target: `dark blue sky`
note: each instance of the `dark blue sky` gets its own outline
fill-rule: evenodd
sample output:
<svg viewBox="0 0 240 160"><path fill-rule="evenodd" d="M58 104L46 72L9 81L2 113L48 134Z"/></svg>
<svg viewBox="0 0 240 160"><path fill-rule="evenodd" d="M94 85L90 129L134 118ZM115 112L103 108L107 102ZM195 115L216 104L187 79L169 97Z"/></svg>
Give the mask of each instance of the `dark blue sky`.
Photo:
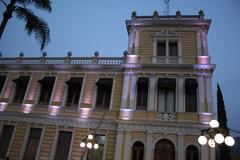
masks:
<svg viewBox="0 0 240 160"><path fill-rule="evenodd" d="M34 9L34 12L43 17L49 24L51 31L51 42L45 49L49 56L65 56L68 51L72 51L73 56L92 56L97 49L100 53L100 56L122 56L123 51L127 49L127 33L125 23L125 19L130 19L132 10L136 10L138 15L151 15L156 10L163 15L164 7L163 0L123 0L119 1L115 0L75 0L61 1L53 0L52 5L53 9L51 15ZM209 45L209 52L212 57L212 62L217 64L213 79L213 95L215 99L214 107L216 108L216 82L220 84L226 105L230 128L240 130L239 116L240 114L240 70L240 39L240 0L171 0L170 5L170 14L175 14L176 10L180 10L184 14L197 14L200 9L204 10L206 18L212 19L212 24L208 35ZM17 20L13 17L9 22L0 42L0 51L5 56L18 56L19 52L24 52L26 56L40 56L41 54L38 43L31 37L27 36L24 30L24 25L21 21ZM4 10L3 5L0 4L0 14Z"/></svg>

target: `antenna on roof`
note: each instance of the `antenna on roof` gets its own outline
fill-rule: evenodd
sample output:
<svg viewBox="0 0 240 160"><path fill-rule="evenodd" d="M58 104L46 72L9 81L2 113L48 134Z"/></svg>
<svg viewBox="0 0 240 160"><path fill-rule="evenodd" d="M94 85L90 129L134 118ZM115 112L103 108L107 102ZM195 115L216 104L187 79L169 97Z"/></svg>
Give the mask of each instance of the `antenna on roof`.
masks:
<svg viewBox="0 0 240 160"><path fill-rule="evenodd" d="M166 6L164 7L166 7L165 10L165 14L168 15L169 15L169 1L171 0L164 0L164 2Z"/></svg>

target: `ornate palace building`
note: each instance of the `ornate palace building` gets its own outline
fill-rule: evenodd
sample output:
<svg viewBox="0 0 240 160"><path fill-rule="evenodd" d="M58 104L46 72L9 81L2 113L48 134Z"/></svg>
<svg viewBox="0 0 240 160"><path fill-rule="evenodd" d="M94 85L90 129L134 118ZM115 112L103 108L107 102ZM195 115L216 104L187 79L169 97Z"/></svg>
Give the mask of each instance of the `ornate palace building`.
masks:
<svg viewBox="0 0 240 160"><path fill-rule="evenodd" d="M8 157L12 160L19 159L39 159L43 160L56 159L69 159L77 160L81 159L102 160L214 160L215 152L207 146L200 146L197 141L201 129L208 127L208 123L213 117L213 103L211 81L215 65L211 63L208 51L207 35L211 20L204 18L204 14L201 10L198 15L183 15L178 10L175 15L159 15L156 11L150 16L139 16L133 11L131 19L126 21L128 36L128 48L121 57L101 57L97 51L92 57L75 57L69 52L66 57L47 57L46 52L40 57L26 57L21 53L17 58L0 56L0 160ZM85 141L88 134L92 134L98 149L87 149L84 144L80 148L80 142Z"/></svg>

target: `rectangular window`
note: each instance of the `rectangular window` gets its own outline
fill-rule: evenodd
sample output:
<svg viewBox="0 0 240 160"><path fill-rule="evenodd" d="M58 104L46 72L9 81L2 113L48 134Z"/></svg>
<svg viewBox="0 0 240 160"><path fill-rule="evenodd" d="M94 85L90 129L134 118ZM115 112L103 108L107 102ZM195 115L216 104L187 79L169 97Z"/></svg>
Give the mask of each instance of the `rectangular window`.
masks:
<svg viewBox="0 0 240 160"><path fill-rule="evenodd" d="M139 78L137 82L137 104L136 109L139 110L147 110L148 94L148 87L149 79L147 78Z"/></svg>
<svg viewBox="0 0 240 160"><path fill-rule="evenodd" d="M169 42L169 56L178 56L178 46L177 42Z"/></svg>
<svg viewBox="0 0 240 160"><path fill-rule="evenodd" d="M52 93L53 88L55 80L55 77L44 77L44 78L38 81L41 85L41 89L40 94L39 101L38 103L42 105L47 105L49 104Z"/></svg>
<svg viewBox="0 0 240 160"><path fill-rule="evenodd" d="M4 125L3 128L1 135L0 142L0 159L5 159L7 155L6 155L8 151L9 145L11 141L14 129L14 126L6 125Z"/></svg>
<svg viewBox="0 0 240 160"><path fill-rule="evenodd" d="M157 56L166 56L166 42L158 42L157 45Z"/></svg>
<svg viewBox="0 0 240 160"><path fill-rule="evenodd" d="M98 145L99 143L99 148L97 149L93 149L89 150L87 158L89 160L102 160L103 158L104 149L105 141L105 135L96 135L94 136L94 140L95 140Z"/></svg>
<svg viewBox="0 0 240 160"><path fill-rule="evenodd" d="M1 93L1 92L5 83L6 79L6 76L5 75L1 75L0 78L0 95Z"/></svg>
<svg viewBox="0 0 240 160"><path fill-rule="evenodd" d="M176 83L175 79L164 78L160 78L159 80L158 78L158 111L161 112L166 112L170 113L175 111L175 93Z"/></svg>
<svg viewBox="0 0 240 160"><path fill-rule="evenodd" d="M96 108L99 109L108 109L110 106L111 96L113 80L112 78L100 78L96 84L97 86L97 93Z"/></svg>
<svg viewBox="0 0 240 160"><path fill-rule="evenodd" d="M15 103L22 103L26 92L30 77L28 76L20 76L20 77L12 81L15 82L16 86L15 87L15 93L13 101Z"/></svg>
<svg viewBox="0 0 240 160"><path fill-rule="evenodd" d="M36 159L36 157L39 145L41 135L42 131L42 129L36 128L31 128L30 131L29 137L27 143L26 150L25 148L24 158L22 159L27 160L31 160Z"/></svg>
<svg viewBox="0 0 240 160"><path fill-rule="evenodd" d="M58 142L57 141L57 146L55 154L55 158L53 159L58 160L64 160L68 159L69 152L71 144L72 134L72 132L64 131L59 131Z"/></svg>
<svg viewBox="0 0 240 160"><path fill-rule="evenodd" d="M196 79L186 79L185 82L185 112L197 112L197 87L198 85Z"/></svg>
<svg viewBox="0 0 240 160"><path fill-rule="evenodd" d="M67 81L66 82L67 86L68 85L67 97L66 106L77 106L79 101L81 91L82 83L83 79L79 77L72 77Z"/></svg>

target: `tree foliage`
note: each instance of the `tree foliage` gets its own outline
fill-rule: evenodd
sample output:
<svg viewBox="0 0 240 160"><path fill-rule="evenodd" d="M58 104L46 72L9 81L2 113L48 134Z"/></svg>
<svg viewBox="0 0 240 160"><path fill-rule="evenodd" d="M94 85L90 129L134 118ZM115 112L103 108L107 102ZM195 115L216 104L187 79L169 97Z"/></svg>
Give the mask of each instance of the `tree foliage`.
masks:
<svg viewBox="0 0 240 160"><path fill-rule="evenodd" d="M44 49L46 45L50 42L50 30L47 23L41 18L35 15L33 11L27 8L29 6L33 6L39 9L46 11L51 12L52 8L51 7L51 1L49 0L11 0L9 4L8 5L2 0L0 1L6 6L6 10L3 14L3 18L2 22L0 26L0 39L2 35L8 21L12 16L13 12L15 14L17 18L24 21L25 23L25 28L26 32L30 35L33 33L35 35L35 39L40 43L41 49L42 50Z"/></svg>

